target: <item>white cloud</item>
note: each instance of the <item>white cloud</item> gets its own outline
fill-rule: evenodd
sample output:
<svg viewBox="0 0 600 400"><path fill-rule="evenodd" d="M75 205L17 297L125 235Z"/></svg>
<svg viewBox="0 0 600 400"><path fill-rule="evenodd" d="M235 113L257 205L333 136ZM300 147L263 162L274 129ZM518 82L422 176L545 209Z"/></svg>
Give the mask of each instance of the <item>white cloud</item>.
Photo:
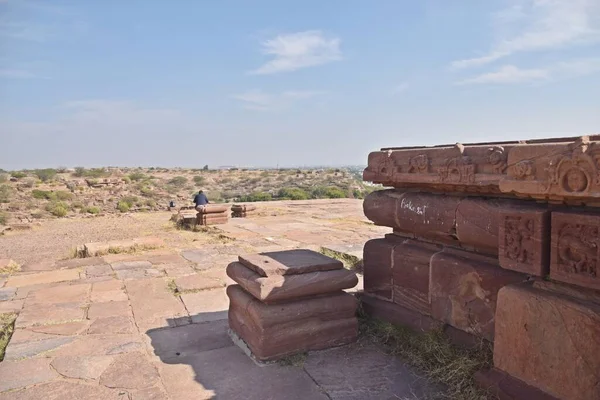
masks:
<svg viewBox="0 0 600 400"><path fill-rule="evenodd" d="M458 85L473 84L511 84L535 81L546 80L550 79L550 72L544 69L520 69L517 67L510 65L501 67L498 71L483 74L476 77L463 80L457 83Z"/></svg>
<svg viewBox="0 0 600 400"><path fill-rule="evenodd" d="M18 69L0 69L0 78L15 79L25 79L36 78L38 77L34 74L26 70Z"/></svg>
<svg viewBox="0 0 600 400"><path fill-rule="evenodd" d="M274 57L273 59L250 73L255 74L269 74L293 71L298 69L320 65L343 59L340 47L340 38L326 38L321 31L307 31L297 33L280 35L263 43L263 53Z"/></svg>
<svg viewBox="0 0 600 400"><path fill-rule="evenodd" d="M474 58L455 61L451 65L456 68L474 67L484 65L516 53L543 50L553 50L566 48L576 45L594 43L600 41L600 2L596 0L520 0L519 4L495 14L495 29L501 33L498 41L487 54Z"/></svg>
<svg viewBox="0 0 600 400"><path fill-rule="evenodd" d="M600 72L600 57L596 58L583 58L560 62L537 69L523 69L510 65L504 66L495 72L491 72L457 82L457 84L510 84L523 83L537 81L545 81L566 79Z"/></svg>
<svg viewBox="0 0 600 400"><path fill-rule="evenodd" d="M282 109L290 106L297 101L309 99L328 93L324 91L286 91L279 94L273 94L265 93L259 90L253 90L244 93L232 95L231 97L242 102L244 108L252 110L263 111L269 111Z"/></svg>

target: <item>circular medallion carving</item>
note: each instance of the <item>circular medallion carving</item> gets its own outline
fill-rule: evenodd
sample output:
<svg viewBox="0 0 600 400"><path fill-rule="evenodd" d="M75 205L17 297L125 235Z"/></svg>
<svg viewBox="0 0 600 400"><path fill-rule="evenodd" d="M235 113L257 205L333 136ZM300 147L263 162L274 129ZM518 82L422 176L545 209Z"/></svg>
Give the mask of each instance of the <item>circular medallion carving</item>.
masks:
<svg viewBox="0 0 600 400"><path fill-rule="evenodd" d="M576 192L574 193L582 192L586 190L588 186L588 180L587 176L583 170L577 167L573 167L566 171L566 172L563 176L562 182L564 190L568 192Z"/></svg>

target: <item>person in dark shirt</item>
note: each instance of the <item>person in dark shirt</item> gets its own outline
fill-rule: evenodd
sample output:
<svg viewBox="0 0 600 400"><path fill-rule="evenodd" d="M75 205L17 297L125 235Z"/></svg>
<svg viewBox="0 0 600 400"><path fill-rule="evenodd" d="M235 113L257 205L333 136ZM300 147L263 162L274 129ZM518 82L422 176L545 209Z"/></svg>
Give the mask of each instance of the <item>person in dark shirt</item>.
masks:
<svg viewBox="0 0 600 400"><path fill-rule="evenodd" d="M209 201L205 194L204 194L202 190L200 190L195 196L193 201L195 205L196 210L201 211L204 209L207 204L209 204Z"/></svg>

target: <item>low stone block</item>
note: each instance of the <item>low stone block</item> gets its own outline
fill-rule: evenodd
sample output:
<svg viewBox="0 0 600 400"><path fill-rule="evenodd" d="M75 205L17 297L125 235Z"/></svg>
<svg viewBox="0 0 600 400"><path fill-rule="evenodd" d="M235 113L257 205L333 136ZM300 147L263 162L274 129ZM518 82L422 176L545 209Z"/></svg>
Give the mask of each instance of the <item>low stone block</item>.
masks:
<svg viewBox="0 0 600 400"><path fill-rule="evenodd" d="M576 213L560 212L552 212L551 253L550 275L552 279L594 289L600 290L600 215L589 212Z"/></svg>
<svg viewBox="0 0 600 400"><path fill-rule="evenodd" d="M369 315L377 319L394 324L399 325L406 326L417 332L425 332L442 329L443 323L423 314L391 302L386 301L365 295L361 297L361 301L364 311Z"/></svg>
<svg viewBox="0 0 600 400"><path fill-rule="evenodd" d="M430 261L433 255L441 251L441 247L436 245L421 242L414 240L406 240L394 247L392 272L393 276L393 302L426 315L430 315L431 311L429 286L430 280Z"/></svg>
<svg viewBox="0 0 600 400"><path fill-rule="evenodd" d="M232 285L227 288L227 294L229 298L231 307L237 308L245 311L249 320L256 329L261 330L289 323L296 323L302 320L315 319L323 321L351 318L355 316L357 305L357 301L354 296L343 292L300 300L271 305L262 303L250 295L238 285Z"/></svg>
<svg viewBox="0 0 600 400"><path fill-rule="evenodd" d="M385 239L374 239L367 242L364 247L363 260L364 291L370 295L391 301L392 299L392 272L393 258L392 260L394 246L398 244L397 242Z"/></svg>
<svg viewBox="0 0 600 400"><path fill-rule="evenodd" d="M232 211L237 212L250 212L256 210L256 205L252 204L233 204L231 208Z"/></svg>
<svg viewBox="0 0 600 400"><path fill-rule="evenodd" d="M600 388L597 381L600 376L600 307L598 303L588 302L568 296L532 287L527 284L505 286L499 291L496 317L496 335L494 347L494 363L495 367L522 381L562 400L597 400L600 396Z"/></svg>
<svg viewBox="0 0 600 400"><path fill-rule="evenodd" d="M546 209L529 207L520 209L500 211L499 233L498 241L500 266L506 269L542 277L547 275L549 271L550 239L550 214Z"/></svg>
<svg viewBox="0 0 600 400"><path fill-rule="evenodd" d="M457 328L492 341L494 340L494 327L497 293L503 287L509 284L525 281L526 277L515 272L505 270L499 267L495 259L460 251L445 250L432 256L431 261L430 291L432 316L437 319Z"/></svg>
<svg viewBox="0 0 600 400"><path fill-rule="evenodd" d="M311 250L303 249L293 249L295 250L279 251L239 256L239 262L263 277L277 275L294 275L320 271L338 270L343 268L343 263L340 261Z"/></svg>
<svg viewBox="0 0 600 400"><path fill-rule="evenodd" d="M355 341L358 334L358 322L356 317L329 321L311 320L303 320L296 323L292 322L284 325L265 329L261 332L253 329L247 313L234 307L229 310L228 318L231 329L243 339L258 360L267 361L306 351L317 350L344 345Z"/></svg>
<svg viewBox="0 0 600 400"><path fill-rule="evenodd" d="M354 273L345 269L329 271L322 271L314 272L298 275L288 275L284 276L278 275L267 277L262 277L258 274L240 263L235 262L228 265L226 274L248 292L256 298L264 302L271 302L294 299L310 296L336 292L340 290L352 288L358 283L358 279Z"/></svg>
<svg viewBox="0 0 600 400"><path fill-rule="evenodd" d="M218 204L206 204L203 210L198 212L200 214L205 214L222 213L226 212L230 209L228 205Z"/></svg>

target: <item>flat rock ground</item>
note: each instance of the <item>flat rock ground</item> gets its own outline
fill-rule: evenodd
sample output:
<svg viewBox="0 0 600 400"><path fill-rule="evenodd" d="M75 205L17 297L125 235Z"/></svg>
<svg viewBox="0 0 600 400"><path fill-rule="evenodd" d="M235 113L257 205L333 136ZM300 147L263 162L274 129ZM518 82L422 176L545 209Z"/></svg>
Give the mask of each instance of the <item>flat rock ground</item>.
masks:
<svg viewBox="0 0 600 400"><path fill-rule="evenodd" d="M362 202L353 200L260 203L258 215L245 219L235 219L208 232L188 232L174 229L167 212L81 219L48 221L31 231L12 233L0 238L0 258L10 258L22 265L22 272L0 278L0 313L18 312L15 330L0 366L0 399L150 399L373 399L420 398L434 389L399 359L387 355L364 339L353 345L308 354L306 358L285 365L278 363L259 367L231 341L228 334L226 285L231 284L224 271L227 264L243 253L327 246L355 251L371 238L380 237L389 229L373 226L362 216ZM115 254L83 259L67 259L72 248L83 243L133 238L153 235L165 240L165 248L134 254Z"/></svg>

